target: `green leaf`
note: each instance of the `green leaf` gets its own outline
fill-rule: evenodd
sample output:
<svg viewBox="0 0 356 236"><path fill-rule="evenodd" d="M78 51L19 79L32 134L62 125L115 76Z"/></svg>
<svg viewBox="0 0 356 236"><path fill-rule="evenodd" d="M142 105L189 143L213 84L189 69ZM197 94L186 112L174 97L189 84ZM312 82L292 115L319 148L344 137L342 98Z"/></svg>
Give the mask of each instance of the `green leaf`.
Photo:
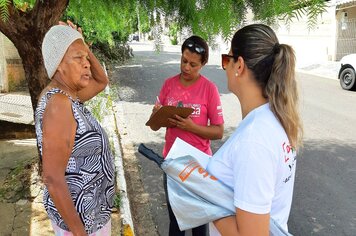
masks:
<svg viewBox="0 0 356 236"><path fill-rule="evenodd" d="M323 0L85 0L70 1L70 3L62 19L70 19L75 23L81 26L84 31L84 35L88 41L106 43L112 47L117 43L125 43L128 39L129 35L135 33L149 33L154 36L158 45L160 42L160 38L164 32L159 29L161 23L161 19L164 19L165 25L169 30L166 34L172 38L183 30L187 30L193 34L197 34L206 39L211 43L216 35L221 35L226 39L230 38L237 28L246 23L246 15L249 9L254 15L255 21L262 22L269 24L275 24L282 18L288 26L292 21L300 20L305 14L308 18L308 28L315 26L318 18L326 9L326 2ZM23 0L17 0L17 2L26 2Z"/></svg>
<svg viewBox="0 0 356 236"><path fill-rule="evenodd" d="M9 17L8 6L10 4L10 0L0 0L0 16L1 20L5 22L7 21Z"/></svg>

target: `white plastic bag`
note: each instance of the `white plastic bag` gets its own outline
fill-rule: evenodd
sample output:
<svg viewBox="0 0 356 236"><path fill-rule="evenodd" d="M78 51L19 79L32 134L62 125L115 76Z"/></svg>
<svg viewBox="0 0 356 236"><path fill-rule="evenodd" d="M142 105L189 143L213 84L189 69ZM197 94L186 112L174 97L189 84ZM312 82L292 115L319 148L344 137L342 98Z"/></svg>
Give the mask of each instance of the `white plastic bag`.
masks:
<svg viewBox="0 0 356 236"><path fill-rule="evenodd" d="M177 138L171 150L166 159L160 166L167 175L168 198L173 211L176 217L180 230L184 230L196 227L213 221L218 219L237 214L233 202L233 197L234 193L232 189L208 173L205 168L209 160L209 156L201 152L187 143ZM287 232L274 220L270 217L270 236L292 236ZM187 153L193 153L196 157L189 155L184 155Z"/></svg>
<svg viewBox="0 0 356 236"><path fill-rule="evenodd" d="M233 190L209 174L205 169L211 157L180 139L177 138L172 147L165 160L151 150L141 144L138 151L151 160L156 162L161 169L167 174L167 178L168 198L173 211L176 217L179 227L181 231L196 227L228 216L235 215L236 211L233 202ZM270 217L270 236L293 236L287 232L274 220Z"/></svg>

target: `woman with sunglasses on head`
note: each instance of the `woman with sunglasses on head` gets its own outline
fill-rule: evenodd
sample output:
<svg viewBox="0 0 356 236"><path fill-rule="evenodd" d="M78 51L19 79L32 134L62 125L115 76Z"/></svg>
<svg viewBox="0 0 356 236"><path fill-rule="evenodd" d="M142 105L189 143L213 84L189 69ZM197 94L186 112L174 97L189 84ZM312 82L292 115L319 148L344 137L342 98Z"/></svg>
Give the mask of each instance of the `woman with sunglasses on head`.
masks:
<svg viewBox="0 0 356 236"><path fill-rule="evenodd" d="M216 85L200 74L201 69L208 61L209 53L209 49L205 40L198 36L191 36L183 42L181 49L182 53L180 67L181 73L165 80L158 97L160 104L156 104L153 109L153 114L163 105L191 107L195 109L189 117L185 118L177 116L169 122L174 126L166 129L165 142L162 156L166 157L176 138L178 137L207 154L212 155L209 141L223 138L224 124L220 97ZM167 180L164 174L164 187L166 192L167 204L170 219L169 236L175 236L184 235L185 231L180 231L175 217L169 204L167 190ZM204 236L207 232L207 227L205 225L192 229L193 236ZM157 130L161 127L151 127L150 129Z"/></svg>
<svg viewBox="0 0 356 236"><path fill-rule="evenodd" d="M236 208L236 215L217 220L210 224L210 235L269 235L269 229L270 217L274 220L284 229L288 232L287 223L291 206L296 164L296 151L301 147L302 127L298 111L298 100L297 85L295 77L295 55L293 49L288 45L279 43L275 34L271 28L262 24L253 24L242 28L236 32L232 40L229 54L222 55L222 67L226 72L228 80L228 89L236 95L241 105L242 120L236 130L212 158L207 168L209 173L234 190L234 197L233 201Z"/></svg>

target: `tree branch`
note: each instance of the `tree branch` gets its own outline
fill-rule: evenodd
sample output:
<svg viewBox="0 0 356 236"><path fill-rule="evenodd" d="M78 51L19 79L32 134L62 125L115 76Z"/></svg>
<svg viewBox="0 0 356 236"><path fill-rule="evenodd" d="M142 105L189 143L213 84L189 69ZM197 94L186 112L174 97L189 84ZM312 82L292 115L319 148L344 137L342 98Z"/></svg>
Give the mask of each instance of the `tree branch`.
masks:
<svg viewBox="0 0 356 236"><path fill-rule="evenodd" d="M61 16L65 10L69 3L69 0L37 0L36 3L31 11L31 19L35 22L41 22L43 27L39 27L39 33L44 35L51 26L57 24Z"/></svg>
<svg viewBox="0 0 356 236"><path fill-rule="evenodd" d="M44 1L40 0L37 0L34 6L31 10L24 12L17 9L13 1L11 0L9 6L8 4L9 17L6 22L0 21L0 31L16 44L16 41L29 39L34 37L27 37L28 35L37 34L41 36L40 39L42 39L44 35L51 26L58 23L58 21L66 8L70 0L48 0ZM32 42L37 44L40 42Z"/></svg>
<svg viewBox="0 0 356 236"><path fill-rule="evenodd" d="M304 0L306 1L302 1L295 3L292 4L291 7L293 10L299 10L299 9L308 7L316 5L315 4L315 2L310 0ZM329 2L329 0L320 0L320 5L321 3L326 4L326 2Z"/></svg>
<svg viewBox="0 0 356 236"><path fill-rule="evenodd" d="M0 31L9 38L10 38L10 35L13 34L17 35L17 27L14 27L15 23L18 19L19 17L18 12L14 4L13 0L10 0L10 2L7 7L8 8L9 16L7 20L5 21L0 20Z"/></svg>

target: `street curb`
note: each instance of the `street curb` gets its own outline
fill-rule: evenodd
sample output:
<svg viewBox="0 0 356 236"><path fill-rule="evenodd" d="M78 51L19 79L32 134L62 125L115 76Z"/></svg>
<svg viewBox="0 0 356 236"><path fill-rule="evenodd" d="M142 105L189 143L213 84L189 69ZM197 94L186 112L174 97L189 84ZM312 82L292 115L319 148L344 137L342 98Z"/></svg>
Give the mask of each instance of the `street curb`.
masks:
<svg viewBox="0 0 356 236"><path fill-rule="evenodd" d="M121 236L134 236L134 231L132 217L128 195L127 194L126 181L124 173L121 144L120 139L119 131L117 125L116 113L113 105L109 109L107 110L109 114L105 115L102 123L107 133L110 140L113 144L113 151L116 173L116 185L117 189L120 193L121 201L120 207L121 223ZM110 97L110 89L108 85L104 92Z"/></svg>
<svg viewBox="0 0 356 236"><path fill-rule="evenodd" d="M116 114L113 107L112 107L114 122L114 126L115 133L114 131L112 135L112 139L114 143L115 155L115 165L117 172L117 187L120 192L121 200L120 211L122 222L121 228L122 236L134 236L133 229L133 224L129 201L127 193L126 180L124 174L123 161L122 157L122 153L118 129L116 119Z"/></svg>

